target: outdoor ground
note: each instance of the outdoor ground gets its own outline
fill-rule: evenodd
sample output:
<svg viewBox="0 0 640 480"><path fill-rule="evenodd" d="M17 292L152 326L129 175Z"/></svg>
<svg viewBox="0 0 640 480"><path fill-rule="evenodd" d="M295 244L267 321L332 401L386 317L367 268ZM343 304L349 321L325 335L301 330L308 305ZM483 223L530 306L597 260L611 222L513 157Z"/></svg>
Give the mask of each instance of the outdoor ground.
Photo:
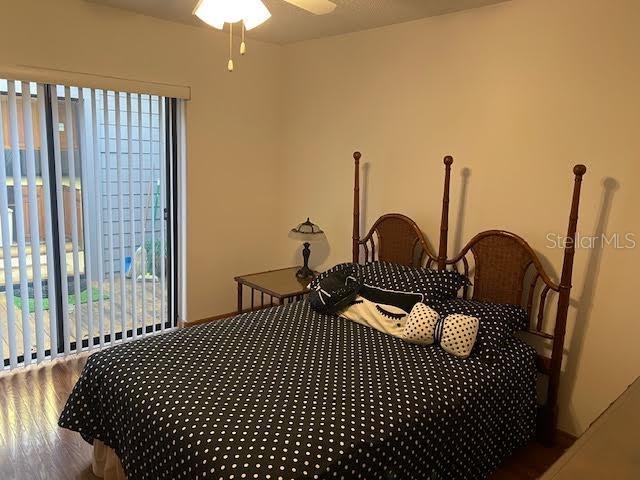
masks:
<svg viewBox="0 0 640 480"><path fill-rule="evenodd" d="M113 308L116 332L122 331L122 319L125 319L124 324L125 330L133 327L132 304L134 284L134 279L124 279L124 289L126 309L124 316L120 275L116 275L113 291L107 278L103 283L104 293L104 330L108 332L111 313ZM160 322L162 305L161 300L161 286L158 280L155 284L155 297L153 281L149 280L145 282L144 294L145 298L143 303L142 298L143 285L141 280L135 282L137 319L138 322L144 321L144 325L149 325ZM69 323L70 341L74 342L77 338L76 325L76 314L80 313L82 330L79 336L83 339L89 338L88 320L89 304L84 302L79 308L69 305ZM5 357L9 356L9 347L7 331L7 301L5 292L0 292L0 329ZM22 318L22 310L16 306L14 301L16 324L16 343L18 347L18 355L23 354L23 333L25 329ZM45 335L44 349L50 348L50 319L49 310L43 310L43 323ZM31 330L32 352L36 352L36 345L35 326L36 322L35 313L30 313L26 325ZM99 336L99 302L94 300L93 305L93 336ZM167 304L165 295L164 307L166 312ZM94 289L98 288L97 282L93 282ZM143 326L139 322L136 327Z"/></svg>

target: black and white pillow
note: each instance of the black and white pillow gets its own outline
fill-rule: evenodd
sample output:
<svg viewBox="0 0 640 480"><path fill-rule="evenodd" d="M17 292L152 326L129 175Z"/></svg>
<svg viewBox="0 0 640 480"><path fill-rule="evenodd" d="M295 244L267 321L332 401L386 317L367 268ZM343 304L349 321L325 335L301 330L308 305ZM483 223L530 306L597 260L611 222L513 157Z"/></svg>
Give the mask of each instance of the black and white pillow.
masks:
<svg viewBox="0 0 640 480"><path fill-rule="evenodd" d="M443 317L454 314L462 314L479 319L479 325L476 342L478 350L494 350L502 348L515 331L526 329L528 322L528 316L522 308L513 305L495 304L455 298L441 301L433 304L433 308Z"/></svg>
<svg viewBox="0 0 640 480"><path fill-rule="evenodd" d="M364 265L349 263L338 264L315 278L310 285L311 289L315 288L327 276L339 271L348 270L362 283L369 286L394 291L412 292L423 296L423 301L428 303L442 299L454 298L462 287L468 283L468 279L459 273L452 271L439 271L418 267L413 267L385 262L372 262Z"/></svg>
<svg viewBox="0 0 640 480"><path fill-rule="evenodd" d="M346 272L357 277L361 276L360 272L362 265L348 262L337 264L336 265L321 273L314 277L312 281L308 284L308 289L312 290L317 289L322 281L333 274Z"/></svg>
<svg viewBox="0 0 640 480"><path fill-rule="evenodd" d="M414 307L408 317L405 324L402 338L406 341L422 345L439 344L442 349L455 356L462 358L469 357L474 347L479 327L479 320L474 317L462 314L452 314L442 317L430 307L422 303L418 303Z"/></svg>
<svg viewBox="0 0 640 480"><path fill-rule="evenodd" d="M440 328L436 329L436 339L439 340L440 346L446 351L456 356L463 358L469 357L475 344L479 328L479 320L475 317L458 313L449 315L443 319L442 323Z"/></svg>
<svg viewBox="0 0 640 480"><path fill-rule="evenodd" d="M454 271L442 271L396 264L388 262L376 261L363 266L364 283L376 282L379 287L391 289L416 292L424 294L426 298L441 299L452 298L456 297L458 292L469 281L466 277Z"/></svg>
<svg viewBox="0 0 640 480"><path fill-rule="evenodd" d="M353 274L353 268L342 268L325 275L313 284L308 297L308 301L313 309L321 313L328 314L334 314L348 307L358 294L362 286Z"/></svg>
<svg viewBox="0 0 640 480"><path fill-rule="evenodd" d="M430 345L434 343L436 327L440 319L440 315L430 307L423 303L417 303L413 308L410 313L405 324L402 338L406 341L420 345Z"/></svg>

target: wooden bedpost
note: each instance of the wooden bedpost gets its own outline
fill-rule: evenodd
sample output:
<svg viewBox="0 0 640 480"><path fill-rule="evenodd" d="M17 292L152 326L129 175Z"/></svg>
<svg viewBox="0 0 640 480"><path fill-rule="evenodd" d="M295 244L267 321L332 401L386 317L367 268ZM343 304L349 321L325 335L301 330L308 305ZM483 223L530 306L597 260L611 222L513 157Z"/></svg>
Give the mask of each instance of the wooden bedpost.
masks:
<svg viewBox="0 0 640 480"><path fill-rule="evenodd" d="M359 183L360 173L359 164L361 156L361 153L356 151L353 155L355 166L354 191L353 218L352 252L353 263L359 263L359 257L360 227L360 206Z"/></svg>
<svg viewBox="0 0 640 480"><path fill-rule="evenodd" d="M451 166L453 162L453 156L444 156L445 171L444 192L443 196L439 246L438 261L438 270L445 270L446 266L448 242L448 230L449 208L450 180Z"/></svg>
<svg viewBox="0 0 640 480"><path fill-rule="evenodd" d="M546 402L541 413L541 440L548 445L552 445L555 441L558 407L557 407L559 383L564 350L564 343L571 288L572 288L572 276L581 187L582 179L587 170L584 165L576 165L573 170L575 176L569 223L564 246L564 256L563 265L559 287L559 294L550 365L549 383Z"/></svg>

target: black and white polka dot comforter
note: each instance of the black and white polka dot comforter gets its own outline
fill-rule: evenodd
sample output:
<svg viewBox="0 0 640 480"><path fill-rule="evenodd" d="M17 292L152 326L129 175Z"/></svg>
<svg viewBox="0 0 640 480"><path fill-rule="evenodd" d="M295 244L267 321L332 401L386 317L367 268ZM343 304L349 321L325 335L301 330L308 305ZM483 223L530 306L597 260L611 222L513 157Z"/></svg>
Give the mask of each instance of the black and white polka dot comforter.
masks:
<svg viewBox="0 0 640 480"><path fill-rule="evenodd" d="M535 424L535 351L520 340L512 337L491 361L478 355L460 360L436 346L417 346L348 320L315 313L305 300L291 305L246 314L219 322L156 336L117 346L91 356L59 420L60 426L80 432L87 441L98 439L116 450L129 479L296 479L300 478L377 479L473 479L486 477L506 455L532 437Z"/></svg>

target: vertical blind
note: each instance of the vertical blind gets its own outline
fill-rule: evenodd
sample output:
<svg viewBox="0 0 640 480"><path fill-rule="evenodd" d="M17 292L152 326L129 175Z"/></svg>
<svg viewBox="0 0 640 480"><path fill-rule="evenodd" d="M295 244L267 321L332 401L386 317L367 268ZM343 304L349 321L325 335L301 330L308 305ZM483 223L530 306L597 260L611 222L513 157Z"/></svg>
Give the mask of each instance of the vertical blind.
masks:
<svg viewBox="0 0 640 480"><path fill-rule="evenodd" d="M169 292L175 270L171 262L174 231L172 225L171 178L174 174L171 117L177 113L170 100L159 96L5 80L0 80L0 250L2 257L0 276L0 357L9 368L62 355L130 340L173 327L174 322L169 313L173 292Z"/></svg>

